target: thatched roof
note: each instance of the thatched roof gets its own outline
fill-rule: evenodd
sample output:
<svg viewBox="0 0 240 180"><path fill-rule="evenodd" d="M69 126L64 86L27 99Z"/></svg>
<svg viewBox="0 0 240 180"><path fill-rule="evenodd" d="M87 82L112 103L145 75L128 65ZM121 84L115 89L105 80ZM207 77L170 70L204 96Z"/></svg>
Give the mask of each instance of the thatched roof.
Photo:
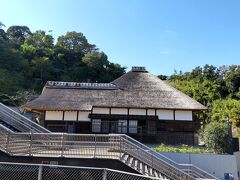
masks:
<svg viewBox="0 0 240 180"><path fill-rule="evenodd" d="M25 109L34 110L91 110L93 106L104 107L118 107L141 108L175 109L190 110L202 110L206 109L203 105L199 103L183 93L177 90L155 76L142 69L138 70L136 68L108 84L103 84L75 83L51 82L46 84L41 95L36 99L23 106Z"/></svg>

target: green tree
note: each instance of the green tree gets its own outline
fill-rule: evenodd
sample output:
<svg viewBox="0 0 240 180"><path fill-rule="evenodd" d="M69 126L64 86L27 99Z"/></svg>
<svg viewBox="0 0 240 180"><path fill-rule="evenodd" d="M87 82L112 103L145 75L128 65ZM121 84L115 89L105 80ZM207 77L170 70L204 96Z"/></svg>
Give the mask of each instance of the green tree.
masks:
<svg viewBox="0 0 240 180"><path fill-rule="evenodd" d="M227 89L229 94L229 97L240 99L238 96L238 95L240 88L240 65L233 65L229 66L225 66L225 71L223 71L223 76L226 82Z"/></svg>
<svg viewBox="0 0 240 180"><path fill-rule="evenodd" d="M108 60L108 58L106 54L102 52L90 52L92 53L88 53L83 57L82 61L86 64L87 68L87 75L89 79L93 82L109 82L113 80L121 75L125 72L125 68L121 68L119 65L111 63Z"/></svg>
<svg viewBox="0 0 240 180"><path fill-rule="evenodd" d="M37 49L52 48L53 48L54 44L53 43L54 39L53 39L52 35L46 34L46 32L41 30L39 30L33 33L28 35L25 39L25 40L24 44L31 45Z"/></svg>
<svg viewBox="0 0 240 180"><path fill-rule="evenodd" d="M0 40L5 40L6 41L8 39L6 33L2 28L6 26L0 21Z"/></svg>
<svg viewBox="0 0 240 180"><path fill-rule="evenodd" d="M20 47L24 42L26 37L31 34L31 33L30 29L26 26L10 26L7 30L6 32L9 39L14 42Z"/></svg>
<svg viewBox="0 0 240 180"><path fill-rule="evenodd" d="M235 127L240 125L240 101L232 99L228 99L224 100L219 99L219 100L214 101L212 105L211 116L211 120L213 121L220 122L224 122L227 120L229 120L233 125Z"/></svg>
<svg viewBox="0 0 240 180"><path fill-rule="evenodd" d="M5 26L0 20L0 29L2 29L2 27L6 27Z"/></svg>
<svg viewBox="0 0 240 180"><path fill-rule="evenodd" d="M65 35L58 37L57 44L56 42L56 47L65 49L66 50L76 53L83 54L97 50L96 45L92 44L90 44L85 36L81 33L73 31L74 32L67 32L66 35Z"/></svg>
<svg viewBox="0 0 240 180"><path fill-rule="evenodd" d="M228 142L228 129L226 124L224 123L216 122L212 122L208 124L207 124L204 129L204 142L206 146L210 149L212 149L217 153L223 153L227 152Z"/></svg>

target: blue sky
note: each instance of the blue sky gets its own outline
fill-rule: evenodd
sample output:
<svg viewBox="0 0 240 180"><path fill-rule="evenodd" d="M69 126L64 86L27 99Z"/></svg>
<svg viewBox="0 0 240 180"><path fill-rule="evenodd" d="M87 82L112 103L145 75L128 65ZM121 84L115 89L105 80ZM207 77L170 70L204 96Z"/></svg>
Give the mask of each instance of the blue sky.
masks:
<svg viewBox="0 0 240 180"><path fill-rule="evenodd" d="M48 31L52 29L52 34L55 38L69 31L76 31L81 32L86 36L90 43L93 43L108 55L110 61L120 64L129 68L134 65L139 65L146 66L147 69L154 74L162 74L171 75L175 70L189 71L197 66L201 66L205 64L211 64L217 66L223 65L240 64L240 0L131 0L41 0L36 1L32 0L0 0L0 21L6 25L6 28L12 25L27 25L33 31L40 29Z"/></svg>

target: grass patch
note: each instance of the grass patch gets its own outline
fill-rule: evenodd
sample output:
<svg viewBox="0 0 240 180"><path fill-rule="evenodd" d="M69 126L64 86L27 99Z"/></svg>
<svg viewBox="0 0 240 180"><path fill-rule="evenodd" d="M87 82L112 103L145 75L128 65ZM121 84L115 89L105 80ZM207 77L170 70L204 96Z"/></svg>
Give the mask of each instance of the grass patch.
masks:
<svg viewBox="0 0 240 180"><path fill-rule="evenodd" d="M157 152L170 152L187 153L199 153L197 154L204 153L214 153L214 151L213 150L205 149L207 148L202 148L194 147L183 144L182 145L177 147L169 146L162 144L159 146L152 149L156 151Z"/></svg>

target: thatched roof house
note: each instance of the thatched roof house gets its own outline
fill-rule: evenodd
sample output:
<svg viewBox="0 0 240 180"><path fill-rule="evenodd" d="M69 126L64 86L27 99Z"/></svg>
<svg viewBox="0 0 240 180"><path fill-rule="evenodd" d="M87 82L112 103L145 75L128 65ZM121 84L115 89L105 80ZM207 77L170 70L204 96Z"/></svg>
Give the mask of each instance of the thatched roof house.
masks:
<svg viewBox="0 0 240 180"><path fill-rule="evenodd" d="M183 127L179 129L187 129L191 126L191 131L193 131L192 123L188 123L193 120L193 112L197 111L206 110L204 106L188 96L172 87L168 84L157 77L146 71L144 67L133 67L131 71L127 73L110 83L88 83L66 82L55 82L49 81L45 86L41 95L36 99L24 105L25 109L38 112L44 112L45 116L46 124L55 124L63 123L66 130L66 123L63 122L89 122L89 127L93 131L97 121L99 125L99 132L103 132L104 127L108 127L106 132L112 132L110 123L114 121L119 126L120 119L126 126L126 132L129 132L129 123L137 126L141 125L141 128L146 127L148 132L152 127L152 132L156 133L162 128L164 132L163 124L176 127ZM102 127L104 119L108 123ZM155 121L151 126L151 121ZM159 127L157 130L158 124L160 123ZM153 126L157 126L154 130Z"/></svg>
<svg viewBox="0 0 240 180"><path fill-rule="evenodd" d="M133 70L125 74L112 82L108 84L99 83L74 83L70 82L66 83L60 82L48 82L44 88L40 97L25 105L24 108L31 110L91 110L93 106L105 107L150 108L167 109L198 110L202 110L206 109L203 105L199 103L183 93L177 90L155 76L146 71Z"/></svg>

